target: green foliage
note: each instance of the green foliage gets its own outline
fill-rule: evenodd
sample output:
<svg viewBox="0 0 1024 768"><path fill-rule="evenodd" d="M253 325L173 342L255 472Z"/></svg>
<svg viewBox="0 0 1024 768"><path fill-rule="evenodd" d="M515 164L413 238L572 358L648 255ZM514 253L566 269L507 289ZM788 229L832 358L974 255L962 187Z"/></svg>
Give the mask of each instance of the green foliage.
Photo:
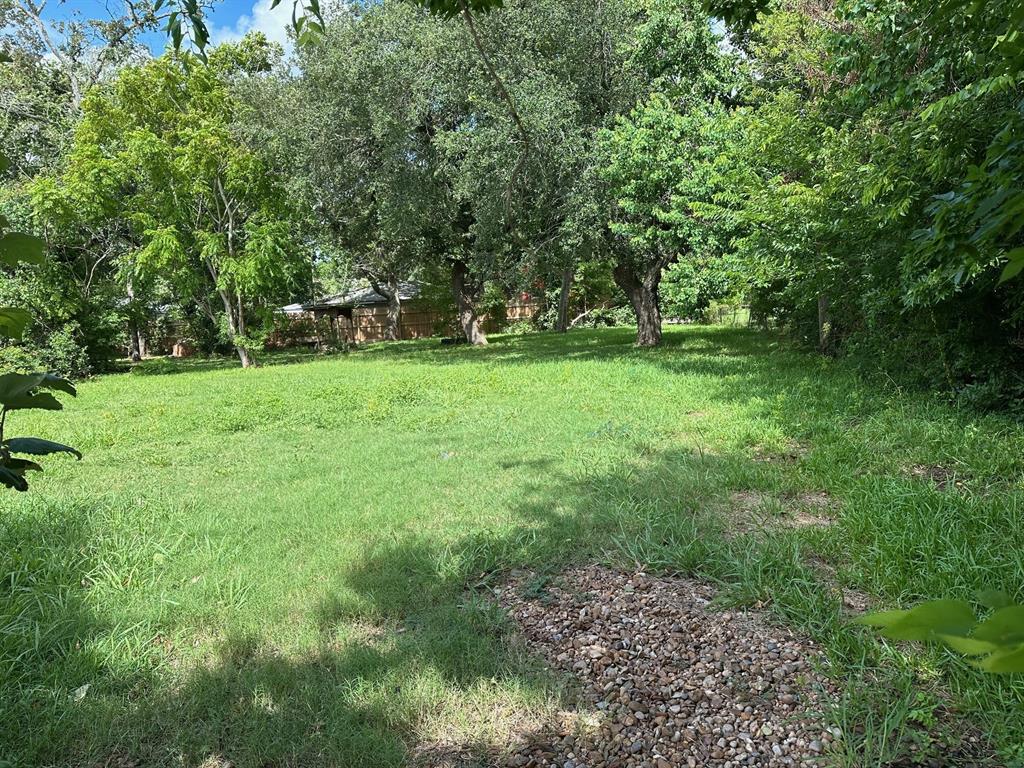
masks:
<svg viewBox="0 0 1024 768"><path fill-rule="evenodd" d="M82 384L74 409L13 413L32 435L65 429L90 466L54 457L29 494L7 494L0 530L0 610L10 631L0 634L0 719L8 725L2 757L20 765L102 764L114 752L146 764L201 765L212 749L236 762L395 768L408 764L407 733L490 734L495 708L543 720L563 708L557 680L537 676L529 655L470 607L513 570L537 570L539 580L596 560L712 580L728 605L761 603L781 624L815 640L843 692L834 723L843 727L844 767L912 763L928 707L917 700L919 690L944 703L936 715L964 735L986 734L985 752L1002 754L1024 738L1020 680L979 673L940 647L881 642L873 633L850 630L841 591L889 606L903 599L969 595L986 584L1024 598L1024 531L1020 526L1023 429L1011 419L966 413L925 396L868 383L841 360L825 361L755 332L700 326L671 326L659 350L634 350L629 327L496 338L486 350L441 346L435 339L376 346L344 356L267 352L261 370L241 372L230 359L146 360L135 369L162 368L164 375L105 376ZM781 513L805 492L828 493L833 524L744 535L729 527L733 493L764 493ZM909 474L909 467L941 464L957 474L947 489ZM71 695L88 682L88 694L75 703ZM323 723L311 740L310 719Z"/></svg>
<svg viewBox="0 0 1024 768"><path fill-rule="evenodd" d="M42 467L36 462L21 457L25 455L41 456L59 452L70 452L81 458L78 452L66 446L36 438L4 438L8 413L15 410L59 410L64 406L49 392L60 391L74 396L77 392L68 380L46 373L31 373L11 372L0 375L0 485L23 492L28 490L27 471L42 471ZM36 237L8 230L8 221L0 215L0 262L10 269L24 263L38 265L43 259L44 242ZM20 308L0 308L0 336L17 337L22 334L31 317Z"/></svg>
<svg viewBox="0 0 1024 768"><path fill-rule="evenodd" d="M979 622L969 602L956 600L938 600L924 603L910 610L873 613L860 618L857 622L879 628L884 637L899 640L938 641L955 651L972 659L972 664L989 673L1024 673L1024 606L1012 604L1008 596L998 591L981 595L986 606L994 610Z"/></svg>
<svg viewBox="0 0 1024 768"><path fill-rule="evenodd" d="M708 319L707 312L716 301L735 297L742 283L736 272L730 272L719 259L695 259L677 262L666 269L660 288L660 294L664 315L671 317L702 321Z"/></svg>
<svg viewBox="0 0 1024 768"><path fill-rule="evenodd" d="M417 4L427 8L433 13L450 19L464 12L479 13L489 11L503 6L503 0L412 0Z"/></svg>
<svg viewBox="0 0 1024 768"><path fill-rule="evenodd" d="M714 132L722 115L714 105L701 102L687 103L678 108L664 95L654 94L604 136L607 164L600 170L615 200L619 212L610 224L612 231L629 241L635 259L646 263L652 253L673 256L697 252L707 256L714 252L713 237L708 224L698 213L698 204L711 198L711 162L717 154L718 148Z"/></svg>
<svg viewBox="0 0 1024 768"><path fill-rule="evenodd" d="M244 364L251 363L251 337L257 335L261 309L285 301L304 268L303 250L294 225L294 213L284 185L266 158L239 138L233 124L239 107L214 64L233 67L254 58L222 55L207 67L192 59L166 56L141 66L123 69L111 87L91 92L83 105L83 120L77 132L67 168L57 184L42 179L33 186L33 203L38 214L55 225L118 228L123 246L120 269L135 285L167 283L179 298L200 308L215 326L223 320Z"/></svg>
<svg viewBox="0 0 1024 768"><path fill-rule="evenodd" d="M783 2L744 30L733 39L745 52L758 76L742 89L723 130L726 145L716 165L714 206L706 210L733 233L732 243L751 287L751 303L804 339L818 341L818 299L828 301L830 337L839 350L862 359L866 368L915 386L941 387L962 400L986 407L1013 407L1023 384L1018 338L1024 318L1020 293L1010 282L1021 241L1017 206L1020 201L1020 97L1016 43L1005 41L1020 3L950 3L839 3L833 10Z"/></svg>
<svg viewBox="0 0 1024 768"><path fill-rule="evenodd" d="M758 20L759 16L769 10L772 5L772 0L705 0L704 5L705 10L713 17L720 18L731 26L742 29L750 27Z"/></svg>
<svg viewBox="0 0 1024 768"><path fill-rule="evenodd" d="M20 264L39 264L43 258L43 242L37 237L9 230L9 221L0 214L0 263L9 268L13 268ZM32 318L24 308L8 306L0 306L0 336L11 338L20 338Z"/></svg>

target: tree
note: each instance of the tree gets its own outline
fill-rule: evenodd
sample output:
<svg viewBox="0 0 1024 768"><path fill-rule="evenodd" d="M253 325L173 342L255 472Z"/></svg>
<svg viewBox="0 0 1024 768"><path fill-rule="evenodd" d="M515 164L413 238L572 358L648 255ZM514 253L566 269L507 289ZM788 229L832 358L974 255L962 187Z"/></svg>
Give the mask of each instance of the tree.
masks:
<svg viewBox="0 0 1024 768"><path fill-rule="evenodd" d="M439 22L405 3L390 3L375 7L348 6L338 11L319 45L299 51L303 77L293 87L297 94L283 131L294 135L293 171L303 179L304 196L331 241L349 256L354 275L369 282L388 302L387 339L400 337L401 290L430 256L426 253L428 234L439 218L447 217L445 192L439 177L431 143L439 115L436 73L423 66L424 61L440 62L437 68L444 69Z"/></svg>
<svg viewBox="0 0 1024 768"><path fill-rule="evenodd" d="M750 280L753 302L794 332L831 354L853 353L905 384L943 387L983 406L1013 403L1024 389L1019 350L1013 340L1021 333L1022 295L1011 284L1022 233L1019 141L1021 56L1008 37L1021 4L980 3L973 9L951 0L939 3L840 3L833 7L781 2L735 39L759 76L740 92L725 153L728 169L716 183L716 201L737 232L733 244Z"/></svg>
<svg viewBox="0 0 1024 768"><path fill-rule="evenodd" d="M160 22L170 16L147 0L124 0L122 13L105 19L85 18L76 13L66 20L54 20L45 16L49 0L0 0L0 42L5 38L30 56L52 62L69 89L70 100L69 107L77 113L88 90L107 78L128 62L142 59L142 50L136 42L138 33L156 28Z"/></svg>
<svg viewBox="0 0 1024 768"><path fill-rule="evenodd" d="M710 246L712 224L699 213L697 204L710 201L712 166L720 144L718 133L725 113L720 103L734 79L729 58L719 50L708 19L692 2L645 2L645 19L636 29L632 57L634 65L648 74L653 92L602 136L602 175L613 203L609 234L618 240L613 250L613 277L630 301L638 321L637 346L657 346L661 340L661 316L659 290L663 270L682 256Z"/></svg>
<svg viewBox="0 0 1024 768"><path fill-rule="evenodd" d="M143 66L124 69L110 88L92 91L83 104L84 118L76 136L68 170L52 193L63 199L63 208L70 216L80 211L95 221L125 222L138 245L129 257L140 275L166 278L182 302L194 302L215 324L223 321L226 338L235 348L244 367L252 366L259 338L251 332L258 311L287 296L301 269L302 259L285 190L263 157L240 141L231 124L238 106L224 83L224 67L206 66L192 57L167 55Z"/></svg>
<svg viewBox="0 0 1024 768"><path fill-rule="evenodd" d="M124 321L124 286L118 284L110 232L69 227L45 231L48 257L42 266L14 270L0 287L0 295L17 297L20 304L31 312L32 320L19 339L6 341L2 353L7 356L34 357L40 365L67 375L82 375L103 367L124 335L119 325ZM86 54L68 46L63 59L49 53L35 24L19 23L27 20L15 3L8 3L0 13L11 19L3 33L12 56L0 81L0 148L12 161L6 173L0 173L0 207L21 229L43 229L32 214L31 191L35 179L60 173L81 111L73 99L72 77L85 87L83 67L71 67L69 56L77 60ZM100 38L86 34L93 28L88 21L76 21L44 28L52 42L66 33L73 29L80 49L87 40L100 46ZM134 50L128 36L112 52L93 51L107 63L93 73L97 77L108 75L112 66ZM91 53L87 63L95 63Z"/></svg>
<svg viewBox="0 0 1024 768"><path fill-rule="evenodd" d="M606 136L607 164L602 172L615 201L615 213L609 226L612 234L624 240L615 257L613 272L615 281L628 297L636 315L638 325L637 346L655 346L661 342L661 314L659 288L664 270L681 257L709 247L711 224L699 215L693 203L709 200L711 165L716 151L712 129L719 116L714 108L699 102L685 112L680 112L662 95L656 94L621 121Z"/></svg>
<svg viewBox="0 0 1024 768"><path fill-rule="evenodd" d="M463 333L475 344L486 343L481 302L487 284L512 294L532 286L541 275L570 272L577 257L594 251L594 225L599 222L593 152L598 130L634 101L637 87L624 70L619 43L627 37L629 9L622 3L587 0L553 2L511 4L501 11L465 20L466 26L447 24L403 1L347 6L336 11L319 46L299 51L303 75L288 102L294 110L282 129L301 148L294 170L304 178L311 205L332 237L351 256L356 271L377 284L382 294L395 293L387 285L442 264L448 271Z"/></svg>
<svg viewBox="0 0 1024 768"><path fill-rule="evenodd" d="M472 31L473 46L462 45L460 70L471 73L458 79L465 117L462 122L438 135L442 163L463 213L456 239L464 246L463 264L456 264L460 284L473 289L461 292L462 316L468 321L477 315L472 304L488 280L496 282L509 292L536 288L538 283L560 282L561 327L566 327L572 277L577 263L605 252L605 241L600 235L604 213L596 172L598 132L634 103L642 88L626 57L636 18L629 3L579 0L572 2L513 3L477 21ZM515 106L514 120L507 114L510 100Z"/></svg>

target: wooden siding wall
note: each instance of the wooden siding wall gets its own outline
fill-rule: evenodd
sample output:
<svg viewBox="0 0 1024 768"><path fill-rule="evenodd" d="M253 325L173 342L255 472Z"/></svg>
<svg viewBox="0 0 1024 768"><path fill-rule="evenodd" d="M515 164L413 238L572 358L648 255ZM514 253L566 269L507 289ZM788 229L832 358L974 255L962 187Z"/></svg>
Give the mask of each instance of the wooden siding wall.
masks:
<svg viewBox="0 0 1024 768"><path fill-rule="evenodd" d="M347 338L351 341L357 343L380 341L385 339L387 327L387 307L381 305L353 309L351 322L345 317L339 318L348 324ZM400 325L401 337L404 340L433 336L441 319L440 313L430 309L419 307L411 303L407 306L403 306Z"/></svg>

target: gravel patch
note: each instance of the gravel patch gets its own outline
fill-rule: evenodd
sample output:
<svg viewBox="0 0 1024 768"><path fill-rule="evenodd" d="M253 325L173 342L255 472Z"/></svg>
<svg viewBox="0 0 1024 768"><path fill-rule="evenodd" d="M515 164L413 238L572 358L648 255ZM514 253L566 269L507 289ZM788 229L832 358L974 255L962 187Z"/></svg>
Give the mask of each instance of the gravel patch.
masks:
<svg viewBox="0 0 1024 768"><path fill-rule="evenodd" d="M581 712L527 736L508 761L509 766L557 766L561 768L739 768L743 766L817 766L840 733L816 715L837 689L816 670L824 663L821 652L813 643L769 622L764 615L747 611L718 611L710 605L715 589L693 580L622 573L599 566L570 570L550 585L539 585L535 577L520 575L499 592L499 601L515 620L531 648L539 652L552 667L575 676L582 689Z"/></svg>

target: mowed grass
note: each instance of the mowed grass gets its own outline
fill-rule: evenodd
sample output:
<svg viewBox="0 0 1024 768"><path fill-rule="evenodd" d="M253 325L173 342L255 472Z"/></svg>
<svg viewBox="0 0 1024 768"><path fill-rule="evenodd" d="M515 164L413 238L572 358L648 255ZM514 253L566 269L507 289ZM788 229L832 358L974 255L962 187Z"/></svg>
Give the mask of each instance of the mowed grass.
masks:
<svg viewBox="0 0 1024 768"><path fill-rule="evenodd" d="M572 703L572 692L519 645L486 591L515 568L553 574L570 563L596 562L698 575L721 584L726 602L762 605L823 644L847 695L832 715L848 732L836 765L879 766L928 742L921 726L979 732L999 764L1024 759L1024 681L985 677L943 650L884 643L848 623L837 589L855 589L883 608L999 587L1024 601L1024 428L1008 420L952 410L930 398L866 384L837 363L793 350L774 337L729 328L671 327L661 350L635 350L629 329L496 338L488 349L442 348L434 341L396 344L327 359L290 358L251 372L211 363L160 364L83 384L63 414L15 414L9 429L67 441L86 453L82 463L53 457L29 494L0 496L0 759L27 766L399 766L426 748L436 763L446 750L481 755ZM810 492L828 500L834 525L737 533L732 528L736 498L757 498L767 519L798 504Z"/></svg>

